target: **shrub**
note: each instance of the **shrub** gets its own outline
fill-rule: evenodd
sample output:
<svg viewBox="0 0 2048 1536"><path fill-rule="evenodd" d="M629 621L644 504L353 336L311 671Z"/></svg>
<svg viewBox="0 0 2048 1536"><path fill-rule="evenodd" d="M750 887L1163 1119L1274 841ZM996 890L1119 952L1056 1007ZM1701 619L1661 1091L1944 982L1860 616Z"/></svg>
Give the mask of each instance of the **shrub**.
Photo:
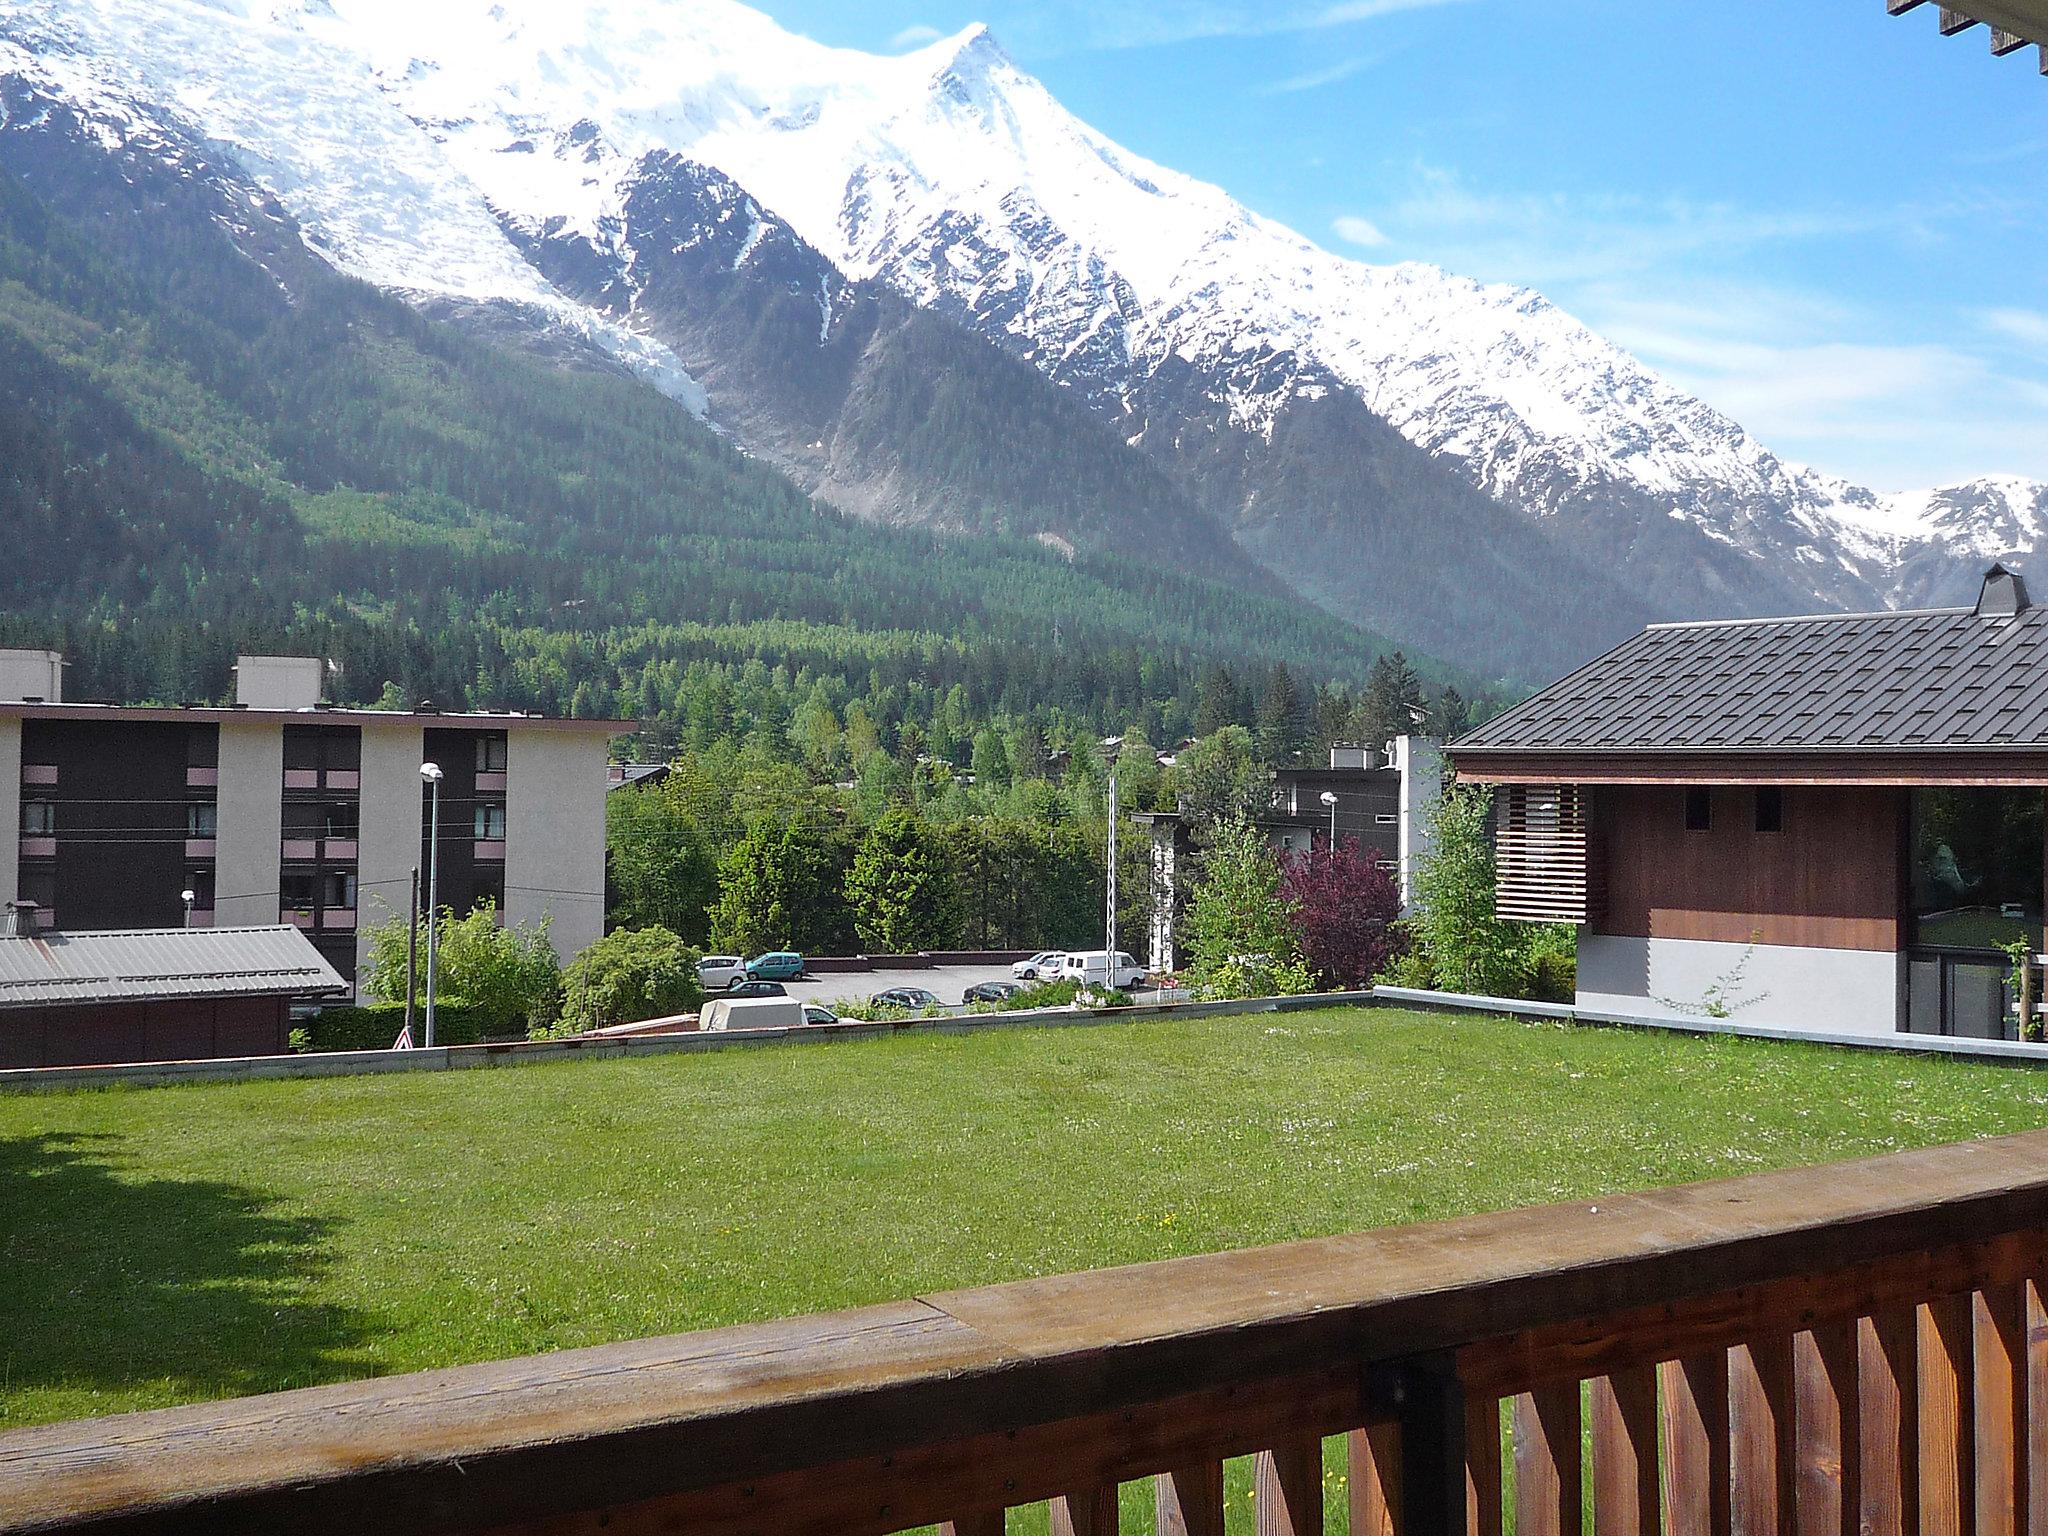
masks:
<svg viewBox="0 0 2048 1536"><path fill-rule="evenodd" d="M695 967L701 955L668 929L654 927L616 931L598 940L579 954L566 973L560 1023L532 1031L535 1038L551 1038L690 1011L702 1004L703 994Z"/></svg>
<svg viewBox="0 0 2048 1536"><path fill-rule="evenodd" d="M956 929L953 871L940 839L920 817L901 809L888 812L875 823L856 851L844 888L860 940L878 951L900 953L945 946Z"/></svg>
<svg viewBox="0 0 2048 1536"><path fill-rule="evenodd" d="M1352 987L1370 980L1386 966L1396 947L1394 924L1400 916L1400 895L1392 876L1363 851L1356 838L1343 838L1334 850L1328 845L1284 856L1282 893L1292 903L1303 956L1318 986L1331 989Z"/></svg>
<svg viewBox="0 0 2048 1536"><path fill-rule="evenodd" d="M437 986L440 998L459 997L482 1014L488 1034L515 1033L551 1023L560 1006L561 970L550 940L548 919L534 926L500 927L494 902L485 901L459 920L445 907L439 916ZM371 930L364 990L375 999L402 1003L405 990L409 932L405 915L398 914ZM424 994L428 926L422 916L418 934L418 985ZM437 1022L447 1006L437 1003Z"/></svg>
<svg viewBox="0 0 2048 1536"><path fill-rule="evenodd" d="M1202 855L1188 910L1189 955L1188 980L1196 997L1206 1000L1312 992L1314 983L1301 959L1295 924L1297 908L1282 889L1281 868L1257 828L1238 820L1215 828Z"/></svg>
<svg viewBox="0 0 2048 1536"><path fill-rule="evenodd" d="M405 1023L405 1004L401 1001L327 1008L291 1032L291 1049L296 1052L315 1053L389 1049ZM462 999L436 998L436 1046L477 1044L487 1038L487 1015ZM424 1004L415 1009L415 1044L424 1044Z"/></svg>

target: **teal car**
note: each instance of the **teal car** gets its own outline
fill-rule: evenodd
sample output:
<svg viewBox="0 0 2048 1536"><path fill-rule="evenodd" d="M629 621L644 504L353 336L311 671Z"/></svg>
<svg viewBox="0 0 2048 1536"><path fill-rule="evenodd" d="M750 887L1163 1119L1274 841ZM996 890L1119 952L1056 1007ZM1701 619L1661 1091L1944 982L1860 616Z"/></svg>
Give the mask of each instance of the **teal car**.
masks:
<svg viewBox="0 0 2048 1536"><path fill-rule="evenodd" d="M781 981L801 979L805 972L805 960L801 954L783 951L766 953L748 962L746 968L750 979Z"/></svg>

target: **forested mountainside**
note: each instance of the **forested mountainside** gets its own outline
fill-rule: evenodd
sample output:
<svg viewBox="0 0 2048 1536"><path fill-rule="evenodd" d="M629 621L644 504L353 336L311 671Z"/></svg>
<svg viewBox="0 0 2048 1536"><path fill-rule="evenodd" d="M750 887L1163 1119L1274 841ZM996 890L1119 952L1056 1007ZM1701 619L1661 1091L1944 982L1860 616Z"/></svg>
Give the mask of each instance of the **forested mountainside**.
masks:
<svg viewBox="0 0 2048 1536"><path fill-rule="evenodd" d="M0 521L13 535L0 578L0 639L65 649L75 696L177 700L221 696L237 650L316 651L343 661L342 697L370 701L384 691L455 704L647 716L669 728L746 729L731 700L742 676L788 707L821 684L911 717L957 689L971 715L1054 711L1114 730L1139 719L1160 740L1190 724L1227 663L1246 713L1277 662L1294 669L1304 711L1322 680L1361 682L1391 643L1242 579L1199 580L1139 558L1064 553L1023 537L875 527L822 508L789 480L571 336L542 361L430 317L336 272L307 251L288 215L221 165L190 159L172 175L151 146L107 147L57 121L0 139ZM1470 680L1418 658L1435 682Z"/></svg>

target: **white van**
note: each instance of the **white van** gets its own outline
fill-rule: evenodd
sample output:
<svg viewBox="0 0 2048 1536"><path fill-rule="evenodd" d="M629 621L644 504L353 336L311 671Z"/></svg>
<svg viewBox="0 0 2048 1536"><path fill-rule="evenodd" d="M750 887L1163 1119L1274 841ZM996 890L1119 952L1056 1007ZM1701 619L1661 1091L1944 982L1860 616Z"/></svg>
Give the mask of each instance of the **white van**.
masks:
<svg viewBox="0 0 2048 1536"><path fill-rule="evenodd" d="M700 1018L700 1030L708 1032L755 1029L800 1028L807 1023L801 1001L789 997L729 998L720 997L709 1000L704 1004Z"/></svg>
<svg viewBox="0 0 2048 1536"><path fill-rule="evenodd" d="M1058 974L1061 980L1077 980L1086 985L1101 986L1124 991L1144 985L1148 972L1127 952L1087 951L1066 953Z"/></svg>

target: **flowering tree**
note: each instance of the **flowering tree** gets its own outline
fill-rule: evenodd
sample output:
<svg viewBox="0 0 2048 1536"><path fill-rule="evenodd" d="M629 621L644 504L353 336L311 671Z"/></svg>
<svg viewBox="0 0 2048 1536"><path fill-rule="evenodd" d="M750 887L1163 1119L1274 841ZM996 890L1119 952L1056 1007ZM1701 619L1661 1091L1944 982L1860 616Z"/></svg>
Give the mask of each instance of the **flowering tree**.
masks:
<svg viewBox="0 0 2048 1536"><path fill-rule="evenodd" d="M1333 852L1326 841L1311 850L1289 853L1284 862L1280 891L1293 908L1303 956L1320 986L1340 989L1368 983L1384 969L1395 949L1400 900L1396 883L1353 838L1344 838Z"/></svg>

